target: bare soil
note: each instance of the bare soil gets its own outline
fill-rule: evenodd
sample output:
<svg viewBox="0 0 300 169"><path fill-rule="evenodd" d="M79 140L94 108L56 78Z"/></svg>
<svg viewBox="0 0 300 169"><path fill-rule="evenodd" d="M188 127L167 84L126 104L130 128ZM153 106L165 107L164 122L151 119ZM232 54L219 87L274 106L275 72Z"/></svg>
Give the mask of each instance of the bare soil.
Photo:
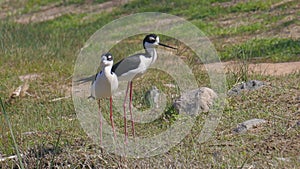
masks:
<svg viewBox="0 0 300 169"><path fill-rule="evenodd" d="M248 73L253 74L267 75L274 76L281 76L295 73L300 72L300 62L295 62L275 63L245 63L233 61L228 61L230 62L224 62L216 63L206 64L204 69L214 70L219 71L224 71L227 73L233 72L237 73L238 72L242 70L240 69L248 70ZM221 70L220 67L224 67Z"/></svg>
<svg viewBox="0 0 300 169"><path fill-rule="evenodd" d="M244 66L248 66L248 69L249 73L253 73L257 74L266 75L277 76L290 74L295 73L300 71L300 62L288 62L284 63L256 63L258 64L251 63ZM225 62L224 64L227 71L233 71L237 69L237 68L241 66L241 63L233 62Z"/></svg>

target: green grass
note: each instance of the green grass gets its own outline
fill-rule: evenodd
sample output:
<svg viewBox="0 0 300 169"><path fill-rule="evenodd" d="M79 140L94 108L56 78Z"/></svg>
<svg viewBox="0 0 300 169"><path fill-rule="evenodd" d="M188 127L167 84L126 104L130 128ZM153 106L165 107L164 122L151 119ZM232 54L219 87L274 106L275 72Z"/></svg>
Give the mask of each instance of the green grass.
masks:
<svg viewBox="0 0 300 169"><path fill-rule="evenodd" d="M27 2L26 2L24 7L23 5L22 13L27 13L39 11L41 8L46 6L55 4L56 5L65 5L63 6L74 4L84 4L85 2L85 0L27 0ZM102 3L108 0L94 0L93 3Z"/></svg>
<svg viewBox="0 0 300 169"><path fill-rule="evenodd" d="M191 133L175 147L168 152L154 157L141 159L121 159L116 155L104 153L99 155L99 146L94 144L83 131L77 119L71 97L55 102L49 102L50 100L68 95L70 87L75 60L84 44L92 34L106 24L122 16L139 12L156 11L177 15L190 21L206 33L215 45L223 61L234 60L265 62L299 61L300 49L300 41L292 37L278 37L266 35L270 31L279 32L284 28L300 23L295 19L282 22L290 10L299 4L295 1L283 4L275 8L276 15L270 11L270 7L280 0L241 2L227 6L221 4L231 1L226 0L220 1L215 0L205 1L190 0L186 1L164 1L132 1L123 6L119 6L112 11L92 14L67 14L50 21L40 23L20 24L15 23L11 20L1 20L0 26L0 96L5 102L16 88L25 83L19 80L18 76L33 73L41 75L37 80L29 81L28 95L14 99L4 105L10 120L20 153L31 152L24 161L25 166L33 168L44 168L47 161L54 165L69 165L74 168L86 165L94 167L115 168L119 165L126 164L130 168L233 168L252 165L256 168L296 168L299 163L299 127L293 125L300 119L295 98L299 97L299 73L278 77L247 74L247 64L236 72L227 73L227 80L230 87L237 82L252 79L262 80L272 84L263 89L228 98L228 104L225 108L221 121L211 141L199 144L197 140L204 121L208 117L208 112L198 117ZM145 93L154 85L168 95L167 107L163 116L152 123L146 124L137 124L137 134L142 136L153 135L165 130L180 117L171 106L172 100L178 96L178 90L163 85L175 82L168 75L151 70L134 83L134 105L142 110L148 107L144 97ZM210 86L208 74L199 67L200 62L189 49L183 51L185 45L176 40L161 35L160 40L167 44L176 44L181 49L177 52L182 54L182 58L192 69L199 86ZM0 118L0 156L7 156L16 154L11 134L1 109ZM117 60L142 48L140 42L144 35L138 35L127 39L116 45L111 51L115 55ZM239 123L252 118L263 118L269 122L244 134L238 135L232 135L231 131ZM63 3L63 1L55 0L40 1L36 0L31 0L24 2L24 8L19 9L23 13L37 12L44 6L55 3ZM7 168L16 165L17 161L9 160L1 163L0 168ZM83 0L71 0L62 5L83 4ZM116 124L122 128L122 116L116 116ZM291 158L290 162L277 161L277 157ZM226 39L239 37L234 43L226 42ZM220 22L226 20L233 21L225 24ZM103 112L109 110L105 105ZM264 36L257 39L257 35ZM102 0L93 3L101 3Z"/></svg>
<svg viewBox="0 0 300 169"><path fill-rule="evenodd" d="M279 62L286 61L293 61L298 59L300 54L300 41L298 40L287 39L275 38L270 38L266 39L256 39L240 44L228 49L221 54L222 55L224 59L233 59L237 58L241 59L245 59L245 57L250 59L253 58L259 58L264 60L265 61Z"/></svg>
<svg viewBox="0 0 300 169"><path fill-rule="evenodd" d="M244 2L240 2L233 6L228 9L230 13L231 12L250 12L262 10L266 10L270 9L271 5L275 2L281 2L278 0L269 0L265 1L252 1Z"/></svg>

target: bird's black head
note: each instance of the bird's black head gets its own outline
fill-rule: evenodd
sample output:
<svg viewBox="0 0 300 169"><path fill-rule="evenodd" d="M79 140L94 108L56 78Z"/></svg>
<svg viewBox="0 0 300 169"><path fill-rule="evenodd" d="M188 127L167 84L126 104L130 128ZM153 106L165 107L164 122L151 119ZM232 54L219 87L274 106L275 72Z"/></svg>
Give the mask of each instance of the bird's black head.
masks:
<svg viewBox="0 0 300 169"><path fill-rule="evenodd" d="M108 53L106 53L102 55L101 60L101 64L102 68L104 66L112 66L113 64L113 58L112 54Z"/></svg>
<svg viewBox="0 0 300 169"><path fill-rule="evenodd" d="M174 47L173 47L160 43L159 36L158 36L155 34L150 34L146 36L143 41L143 46L145 49L148 48L153 48L158 45L166 47L173 49L177 49Z"/></svg>
<svg viewBox="0 0 300 169"><path fill-rule="evenodd" d="M143 44L147 43L145 42L151 43L152 43L152 44L156 42L158 37L156 34L150 34L146 36L143 41Z"/></svg>
<svg viewBox="0 0 300 169"><path fill-rule="evenodd" d="M107 53L102 56L105 57L107 61L112 61L113 59L113 57L111 53Z"/></svg>

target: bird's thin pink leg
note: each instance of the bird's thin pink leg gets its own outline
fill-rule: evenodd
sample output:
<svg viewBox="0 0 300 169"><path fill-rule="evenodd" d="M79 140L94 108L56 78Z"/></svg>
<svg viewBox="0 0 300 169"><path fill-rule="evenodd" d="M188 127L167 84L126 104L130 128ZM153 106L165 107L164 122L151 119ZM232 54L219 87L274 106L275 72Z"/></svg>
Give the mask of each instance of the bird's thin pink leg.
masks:
<svg viewBox="0 0 300 169"><path fill-rule="evenodd" d="M102 116L101 111L100 100L101 99L97 100L98 106L99 112L98 110L99 115L100 127L100 144L102 147Z"/></svg>
<svg viewBox="0 0 300 169"><path fill-rule="evenodd" d="M124 115L124 127L125 141L125 145L127 142L127 137L128 135L127 130L126 115L126 102L129 88L130 84L130 82L128 82L127 89L126 90L125 97L123 105Z"/></svg>
<svg viewBox="0 0 300 169"><path fill-rule="evenodd" d="M110 118L113 131L114 137L115 141L116 139L116 134L114 126L113 116L112 105L112 97L110 97Z"/></svg>
<svg viewBox="0 0 300 169"><path fill-rule="evenodd" d="M135 136L134 123L134 121L132 113L132 80L130 83L130 91L129 98L130 96L129 107L131 119L132 132L133 138Z"/></svg>

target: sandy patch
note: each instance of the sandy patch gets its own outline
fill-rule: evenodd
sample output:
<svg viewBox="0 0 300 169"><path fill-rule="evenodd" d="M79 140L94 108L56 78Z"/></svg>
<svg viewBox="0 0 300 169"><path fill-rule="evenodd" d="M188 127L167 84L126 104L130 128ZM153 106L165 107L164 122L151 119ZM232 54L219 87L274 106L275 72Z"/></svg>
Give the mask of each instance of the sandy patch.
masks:
<svg viewBox="0 0 300 169"><path fill-rule="evenodd" d="M241 63L240 63L232 61L228 62L218 63L207 64L205 65L207 69L214 70L221 70L220 67L224 67L225 72L234 72L238 71L241 67L242 66L248 66L248 71L249 73L265 75L277 76L290 74L298 72L300 72L300 62L295 62L275 63L259 63L255 64L251 63L244 65Z"/></svg>

